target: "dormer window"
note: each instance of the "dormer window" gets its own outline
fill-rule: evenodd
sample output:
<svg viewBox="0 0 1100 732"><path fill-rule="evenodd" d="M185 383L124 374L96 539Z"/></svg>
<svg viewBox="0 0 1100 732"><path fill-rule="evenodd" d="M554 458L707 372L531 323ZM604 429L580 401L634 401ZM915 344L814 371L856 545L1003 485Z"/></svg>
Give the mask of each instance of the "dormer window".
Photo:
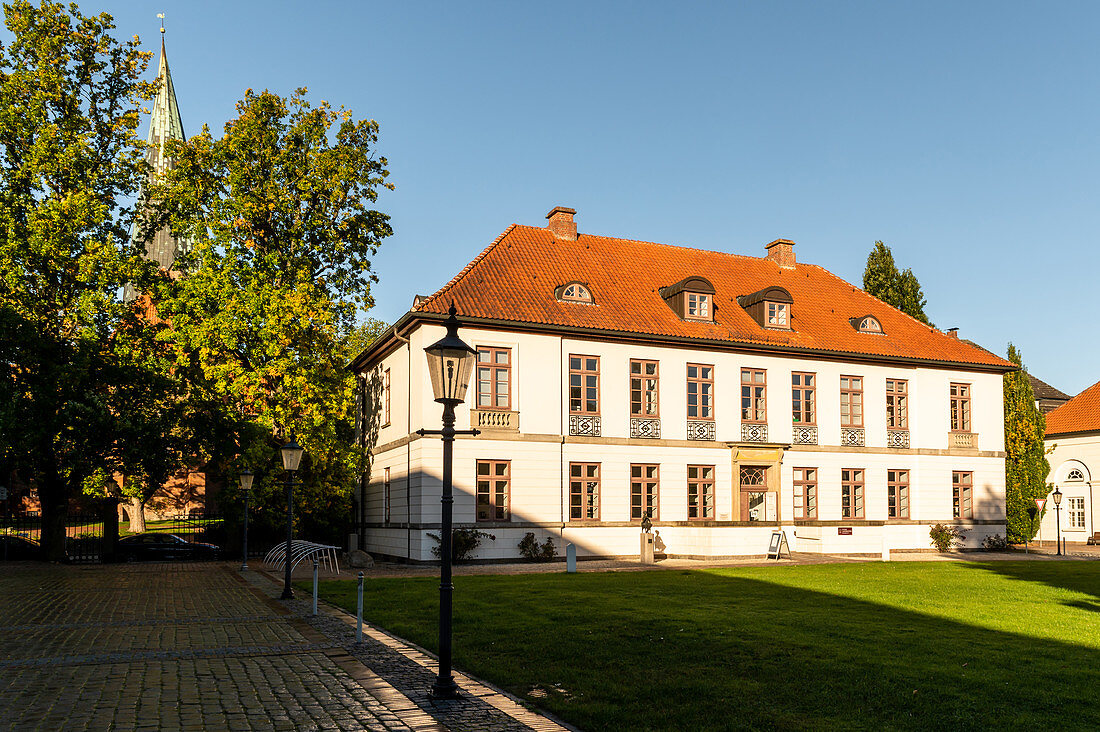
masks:
<svg viewBox="0 0 1100 732"><path fill-rule="evenodd" d="M711 320L711 303L709 294L689 292L687 295L687 305L684 318L696 320Z"/></svg>
<svg viewBox="0 0 1100 732"><path fill-rule="evenodd" d="M715 289L709 281L701 277L689 277L673 285L660 288L659 293L665 301L678 317L688 321L714 322L715 299Z"/></svg>
<svg viewBox="0 0 1100 732"><path fill-rule="evenodd" d="M767 320L769 327L785 328L789 327L788 318L788 303L767 302Z"/></svg>
<svg viewBox="0 0 1100 732"><path fill-rule="evenodd" d="M740 296L737 301L755 321L763 328L774 330L792 330L792 315L793 299L790 294L784 287L772 286L748 295Z"/></svg>
<svg viewBox="0 0 1100 732"><path fill-rule="evenodd" d="M880 321L872 315L866 315L850 319L850 321L857 330L862 333L879 334L883 334L883 330Z"/></svg>
<svg viewBox="0 0 1100 732"><path fill-rule="evenodd" d="M570 302L587 303L591 304L594 302L590 290L583 284L579 282L572 282L557 289L556 296L559 301Z"/></svg>

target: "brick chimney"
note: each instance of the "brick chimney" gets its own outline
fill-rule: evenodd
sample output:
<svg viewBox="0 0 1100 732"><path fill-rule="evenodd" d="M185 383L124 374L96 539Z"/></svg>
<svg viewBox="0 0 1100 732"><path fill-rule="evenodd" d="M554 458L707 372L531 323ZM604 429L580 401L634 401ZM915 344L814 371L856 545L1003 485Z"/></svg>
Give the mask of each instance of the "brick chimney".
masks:
<svg viewBox="0 0 1100 732"><path fill-rule="evenodd" d="M547 227L557 239L572 241L577 240L577 226L573 218L576 212L574 209L560 206L556 206L547 215L548 223Z"/></svg>
<svg viewBox="0 0 1100 732"><path fill-rule="evenodd" d="M767 254L765 258L776 263L781 267L786 268L795 268L794 242L786 239L777 239L766 245Z"/></svg>

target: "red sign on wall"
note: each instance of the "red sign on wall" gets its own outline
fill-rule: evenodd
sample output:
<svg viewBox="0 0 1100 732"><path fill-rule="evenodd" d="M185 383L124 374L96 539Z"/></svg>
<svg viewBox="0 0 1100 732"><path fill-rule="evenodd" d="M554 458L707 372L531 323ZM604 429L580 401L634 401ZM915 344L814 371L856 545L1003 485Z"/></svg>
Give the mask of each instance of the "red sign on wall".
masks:
<svg viewBox="0 0 1100 732"><path fill-rule="evenodd" d="M846 536L850 536L854 533L852 527L838 527L838 535Z"/></svg>

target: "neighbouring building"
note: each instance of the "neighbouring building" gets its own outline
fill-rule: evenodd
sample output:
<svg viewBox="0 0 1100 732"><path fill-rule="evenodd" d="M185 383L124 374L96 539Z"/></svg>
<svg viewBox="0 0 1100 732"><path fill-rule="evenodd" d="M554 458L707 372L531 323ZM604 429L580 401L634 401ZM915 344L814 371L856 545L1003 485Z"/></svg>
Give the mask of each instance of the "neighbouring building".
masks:
<svg viewBox="0 0 1100 732"><path fill-rule="evenodd" d="M1059 407L1069 401L1071 397L1043 381L1027 373L1027 375L1035 396L1036 406L1041 413L1046 414Z"/></svg>
<svg viewBox="0 0 1100 732"><path fill-rule="evenodd" d="M1046 415L1045 445L1049 451L1050 472L1047 478L1052 490L1059 489L1063 496L1058 518L1050 494L1042 521L1042 537L1044 541L1054 540L1059 522L1062 536L1068 541L1077 543L1100 540L1095 521L1097 506L1094 490L1100 465L1100 381Z"/></svg>
<svg viewBox="0 0 1100 732"><path fill-rule="evenodd" d="M931 523L957 524L966 534L965 546L978 547L987 535L1005 533L1002 375L1014 368L1009 362L907 316L816 265L796 262L794 242L777 238L762 258L579 233L572 209L556 207L545 228L511 225L448 284L415 305L352 363L364 389L363 439L372 452L372 468L358 495L358 543L372 554L430 561L441 521L441 442L416 435L418 428L439 429L442 407L434 402L423 349L444 335L441 323L452 300L464 325L459 335L479 353L467 398L457 413L457 429L482 429L480 436L457 439L454 452L455 525L491 533L476 555L484 560L515 557L524 534L576 545L580 556L638 556L641 519L651 515L658 551L670 557L720 557L764 554L772 531L784 530L794 551L877 554L885 549L928 549Z"/></svg>

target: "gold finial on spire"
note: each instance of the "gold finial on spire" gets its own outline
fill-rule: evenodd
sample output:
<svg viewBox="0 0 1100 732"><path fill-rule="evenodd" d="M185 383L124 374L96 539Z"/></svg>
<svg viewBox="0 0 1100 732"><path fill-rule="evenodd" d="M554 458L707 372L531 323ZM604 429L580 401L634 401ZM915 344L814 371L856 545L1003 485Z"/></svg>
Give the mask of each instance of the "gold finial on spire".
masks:
<svg viewBox="0 0 1100 732"><path fill-rule="evenodd" d="M163 13L158 13L157 16L161 21L161 24L160 31L163 35L165 33L164 22L165 14Z"/></svg>

